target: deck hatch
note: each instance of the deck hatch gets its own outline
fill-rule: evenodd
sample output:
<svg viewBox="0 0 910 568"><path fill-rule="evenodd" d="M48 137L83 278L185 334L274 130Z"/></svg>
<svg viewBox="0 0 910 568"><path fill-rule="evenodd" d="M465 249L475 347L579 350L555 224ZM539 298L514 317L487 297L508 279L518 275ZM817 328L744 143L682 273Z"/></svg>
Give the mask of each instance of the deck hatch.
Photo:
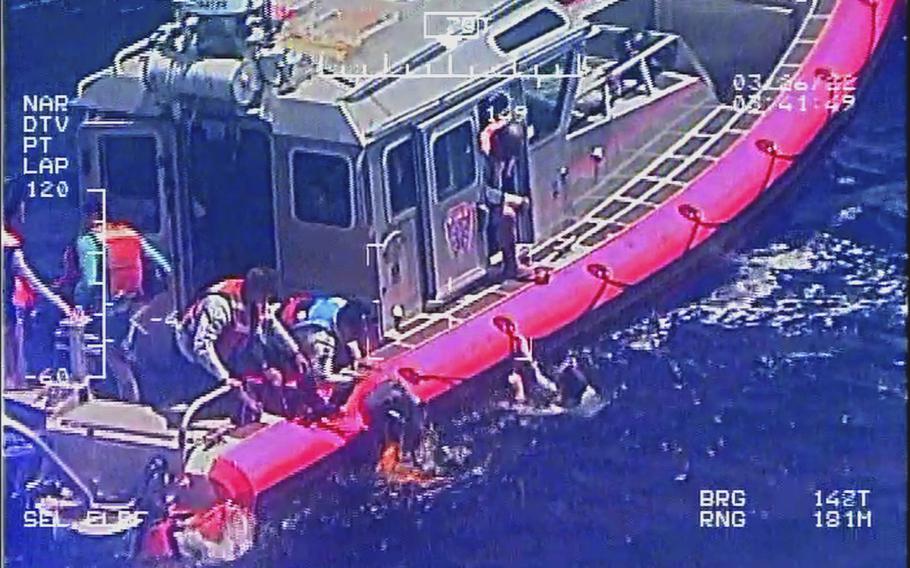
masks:
<svg viewBox="0 0 910 568"><path fill-rule="evenodd" d="M611 223L582 240L581 244L585 246L595 246L605 241L610 237L622 231L624 227L621 225L615 223Z"/></svg>
<svg viewBox="0 0 910 568"><path fill-rule="evenodd" d="M651 206L646 204L642 204L630 210L617 219L617 222L628 225L633 223L641 218L653 209Z"/></svg>
<svg viewBox="0 0 910 568"><path fill-rule="evenodd" d="M446 330L451 326L448 320L440 320L431 324L400 340L403 343L415 346Z"/></svg>
<svg viewBox="0 0 910 568"><path fill-rule="evenodd" d="M729 132L724 134L713 144L712 144L705 153L711 156L718 157L724 153L740 136L738 133L731 133Z"/></svg>
<svg viewBox="0 0 910 568"><path fill-rule="evenodd" d="M731 109L724 108L719 110L711 120L701 128L700 132L707 134L714 134L721 130L721 129L733 116L735 112Z"/></svg>
<svg viewBox="0 0 910 568"><path fill-rule="evenodd" d="M628 206L628 203L623 201L614 201L609 203L597 212L596 216L603 219L609 219L615 216L620 211L624 209Z"/></svg>
<svg viewBox="0 0 910 568"><path fill-rule="evenodd" d="M503 294L493 291L475 299L471 302L452 313L457 318L464 319L473 315L481 311L494 304L505 297Z"/></svg>
<svg viewBox="0 0 910 568"><path fill-rule="evenodd" d="M681 164L682 164L683 160L675 158L668 158L649 171L648 174L655 177L666 177Z"/></svg>
<svg viewBox="0 0 910 568"><path fill-rule="evenodd" d="M682 190L683 187L672 184L666 184L646 199L649 203L660 204L664 202L672 196Z"/></svg>
<svg viewBox="0 0 910 568"><path fill-rule="evenodd" d="M761 116L758 114L746 113L741 116L734 122L733 127L740 130L749 130Z"/></svg>
<svg viewBox="0 0 910 568"><path fill-rule="evenodd" d="M684 183L688 183L694 179L712 163L712 161L704 158L699 158L689 165L674 177L674 179Z"/></svg>
<svg viewBox="0 0 910 568"><path fill-rule="evenodd" d="M632 198L639 198L657 184L657 182L650 180L640 180L621 194L625 197Z"/></svg>
<svg viewBox="0 0 910 568"><path fill-rule="evenodd" d="M705 143L707 139L696 137L690 137L683 145L676 149L675 154L681 156L689 156L696 150L702 147Z"/></svg>

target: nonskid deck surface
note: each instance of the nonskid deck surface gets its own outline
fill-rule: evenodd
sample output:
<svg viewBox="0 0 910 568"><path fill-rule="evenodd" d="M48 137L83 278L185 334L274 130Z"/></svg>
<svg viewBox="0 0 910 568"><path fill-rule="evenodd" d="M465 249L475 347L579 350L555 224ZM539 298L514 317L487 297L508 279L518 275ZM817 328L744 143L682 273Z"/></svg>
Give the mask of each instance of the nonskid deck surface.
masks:
<svg viewBox="0 0 910 568"><path fill-rule="evenodd" d="M585 200L596 199L599 203L560 233L532 247L531 255L534 265L554 270L566 266L624 232L681 191L749 131L767 109L788 77L793 75L818 39L836 4L835 0L815 0L812 4L795 37L759 93L760 104L738 109L728 104L698 105L688 111L699 119L695 127L681 131L670 128L626 161L647 160L636 175L610 188L609 181L581 198ZM500 303L518 291L539 284L509 282L503 283L487 281L468 293L442 306L416 314L402 323L398 330L387 334L385 344L371 355L379 361L393 357L429 341L467 319ZM666 137L676 138L666 151L655 153L652 148L667 147ZM676 123L684 123L687 116L682 116Z"/></svg>

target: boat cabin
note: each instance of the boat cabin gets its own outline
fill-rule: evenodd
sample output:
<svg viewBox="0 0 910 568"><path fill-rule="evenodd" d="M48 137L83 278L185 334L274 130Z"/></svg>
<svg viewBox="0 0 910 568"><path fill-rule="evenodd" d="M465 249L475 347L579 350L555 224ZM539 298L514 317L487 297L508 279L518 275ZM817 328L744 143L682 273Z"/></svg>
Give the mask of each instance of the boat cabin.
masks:
<svg viewBox="0 0 910 568"><path fill-rule="evenodd" d="M718 97L711 74L687 43L686 31L698 29L667 2L649 0L549 1L429 0L418 2L375 0L310 0L291 4L233 1L218 9L180 3L174 20L117 54L112 66L84 79L79 86L79 102L87 111L79 134L82 186L106 190L108 217L128 220L154 240L175 261L177 305L185 305L205 284L260 264L278 268L287 289L308 289L359 297L373 304L383 333L394 329L403 319L451 300L479 283L500 260L487 230L489 218L481 193L490 176L479 142L482 130L503 110L526 123L527 138L516 185L532 202L520 221L520 242L542 243L592 209L661 149L640 150L666 130L686 131ZM791 18L781 16L763 47L752 50L739 69L762 67L785 45ZM730 10L758 4L709 1ZM728 62L711 60L709 67L720 70ZM268 10L282 21L262 17Z"/></svg>

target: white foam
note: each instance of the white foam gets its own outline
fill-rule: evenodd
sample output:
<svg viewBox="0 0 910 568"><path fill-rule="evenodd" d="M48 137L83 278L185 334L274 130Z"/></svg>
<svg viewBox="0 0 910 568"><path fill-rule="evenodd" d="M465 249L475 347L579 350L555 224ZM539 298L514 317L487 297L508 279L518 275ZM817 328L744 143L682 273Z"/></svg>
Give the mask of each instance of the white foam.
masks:
<svg viewBox="0 0 910 568"><path fill-rule="evenodd" d="M907 283L901 267L907 255L886 254L868 246L822 232L806 243L793 247L785 243L777 243L733 259L739 266L739 274L735 280L716 290L707 298L664 315L645 318L624 330L613 334L612 339L621 341L627 348L644 351L659 349L679 322L694 322L731 329L765 326L777 329L784 336L801 335L813 325L832 327L849 314L884 309L894 314L906 316Z"/></svg>

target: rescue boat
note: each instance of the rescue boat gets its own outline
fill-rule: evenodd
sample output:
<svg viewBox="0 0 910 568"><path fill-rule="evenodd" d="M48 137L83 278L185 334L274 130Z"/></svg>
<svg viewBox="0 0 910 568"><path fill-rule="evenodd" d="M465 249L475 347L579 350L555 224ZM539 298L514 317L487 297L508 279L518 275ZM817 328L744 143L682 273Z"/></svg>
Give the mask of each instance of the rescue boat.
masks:
<svg viewBox="0 0 910 568"><path fill-rule="evenodd" d="M344 449L371 427L368 398L381 384L400 379L422 403L429 403L509 358L515 341L545 339L602 308L632 294L669 265L684 258L734 219L786 187L799 165L850 115L896 6L895 0L706 0L695 2L648 0L428 0L413 2L366 0L312 0L297 2L179 3L174 20L117 54L111 66L85 78L78 86L78 104L85 111L78 138L82 188L104 192L109 214L141 229L175 262L176 282L143 317L145 373L167 373L166 357L154 355L171 341L164 314L189 302L195 292L212 279L264 263L278 268L288 289L322 290L360 298L375 306L377 344L368 356L372 366L339 416L319 424L304 424L272 415L240 432L217 420L196 420L196 412L222 393L219 389L185 407L174 421L147 406L71 395L42 406L42 389L4 395L18 426L42 440L93 504L114 500L128 491L151 456L164 455L172 471L206 476L224 499L250 506L265 493ZM477 145L494 95L503 95L529 127L519 175L531 206L520 220L520 237L535 268L534 282L502 282L490 276L502 256L490 252L482 207L483 157Z"/></svg>

